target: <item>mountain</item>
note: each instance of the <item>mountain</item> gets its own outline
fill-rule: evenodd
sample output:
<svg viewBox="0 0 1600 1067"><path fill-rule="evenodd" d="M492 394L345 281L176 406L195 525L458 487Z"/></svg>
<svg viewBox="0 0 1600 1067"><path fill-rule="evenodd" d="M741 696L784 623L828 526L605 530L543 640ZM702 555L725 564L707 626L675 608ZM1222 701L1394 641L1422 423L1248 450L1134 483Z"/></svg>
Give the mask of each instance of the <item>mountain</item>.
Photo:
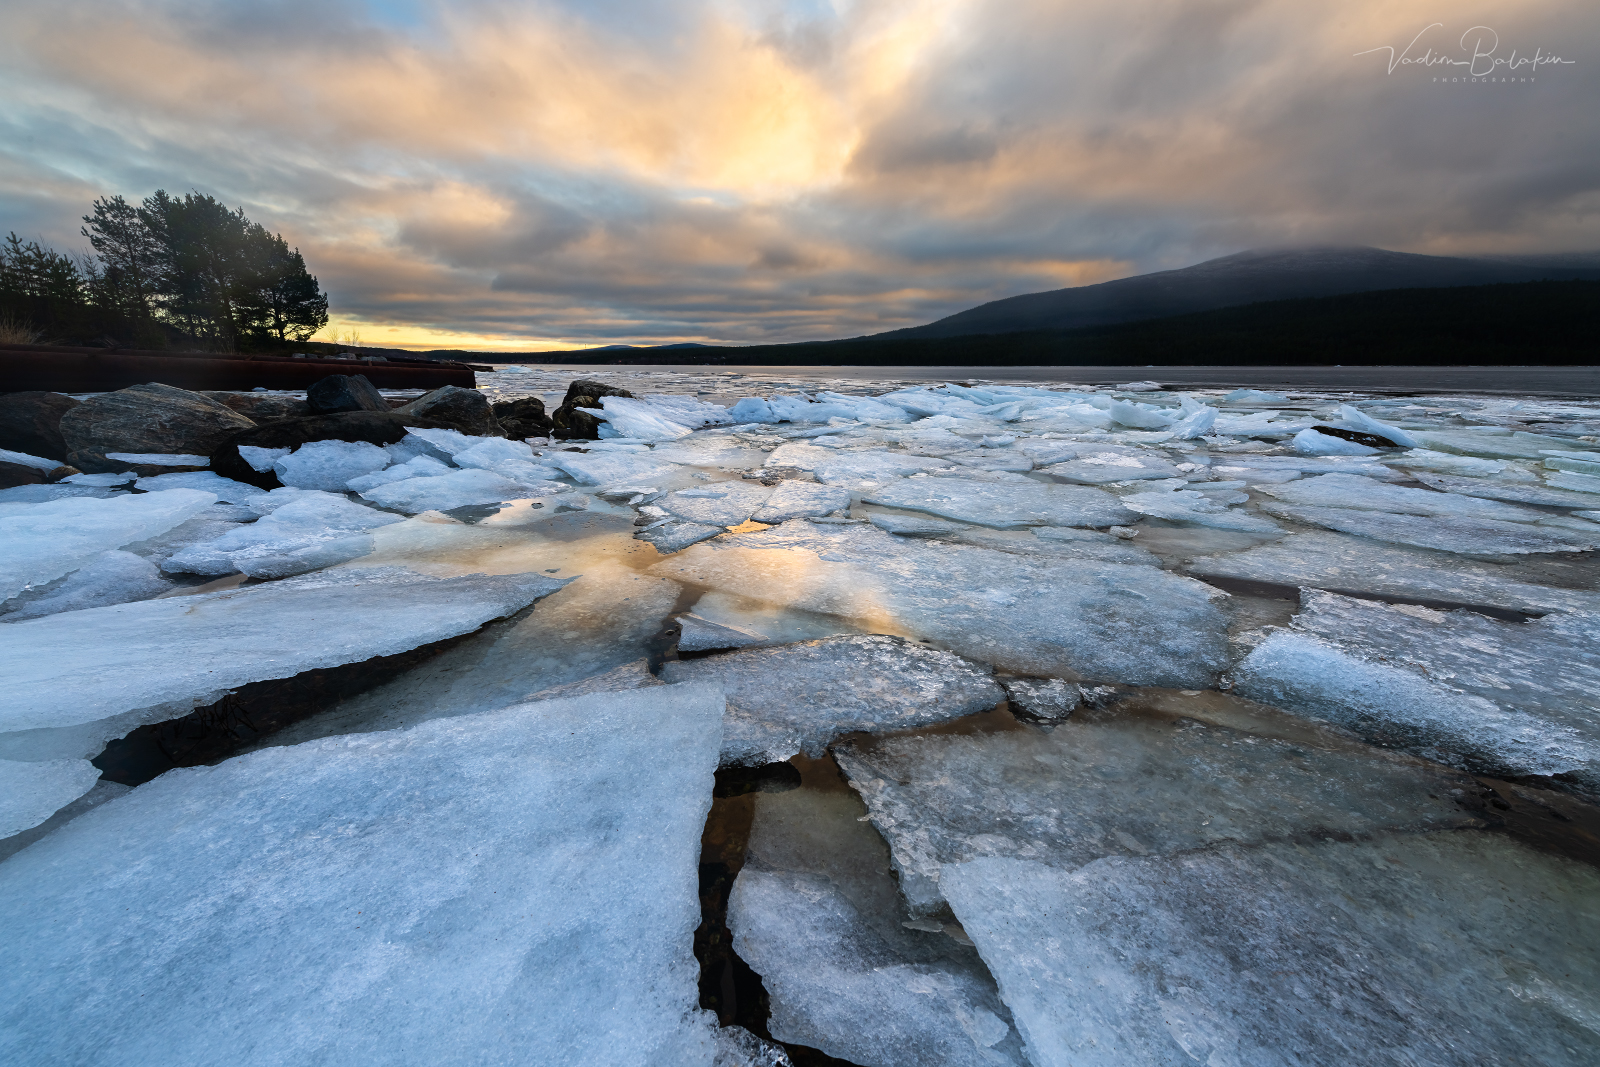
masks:
<svg viewBox="0 0 1600 1067"><path fill-rule="evenodd" d="M873 335L876 340L921 339L1044 330L1067 330L1160 318L1261 302L1322 297L1381 290L1454 287L1548 280L1600 280L1600 253L1464 258L1420 255L1359 246L1253 249L1187 267L1084 286L1017 296L990 302L925 325Z"/></svg>

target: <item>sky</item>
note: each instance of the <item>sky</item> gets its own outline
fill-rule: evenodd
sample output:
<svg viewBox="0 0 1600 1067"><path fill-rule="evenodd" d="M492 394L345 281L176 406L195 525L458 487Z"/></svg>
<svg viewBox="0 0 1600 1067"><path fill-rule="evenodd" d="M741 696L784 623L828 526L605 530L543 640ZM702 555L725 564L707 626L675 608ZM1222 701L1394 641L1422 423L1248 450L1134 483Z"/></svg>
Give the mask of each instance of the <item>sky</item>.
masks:
<svg viewBox="0 0 1600 1067"><path fill-rule="evenodd" d="M215 196L298 245L331 299L331 330L373 346L538 352L615 343L770 343L855 336L929 322L988 300L1177 267L1261 245L1356 244L1435 254L1600 251L1600 5L1590 0L1051 0L597 0L505 3L486 0L7 0L0 8L0 228L68 251L87 248L78 223L96 196L198 191Z"/></svg>

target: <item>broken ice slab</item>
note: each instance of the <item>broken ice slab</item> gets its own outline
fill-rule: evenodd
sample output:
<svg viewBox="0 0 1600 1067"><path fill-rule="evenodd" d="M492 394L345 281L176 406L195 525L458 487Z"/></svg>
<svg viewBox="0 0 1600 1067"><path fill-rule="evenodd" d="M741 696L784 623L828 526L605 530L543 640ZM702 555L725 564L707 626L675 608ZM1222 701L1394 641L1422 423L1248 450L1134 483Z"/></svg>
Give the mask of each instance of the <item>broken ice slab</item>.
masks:
<svg viewBox="0 0 1600 1067"><path fill-rule="evenodd" d="M1507 434L1502 430L1484 429L1470 431L1466 429L1415 431L1413 435L1422 448L1465 455L1499 458L1543 459L1542 450L1571 448L1583 444L1569 439L1522 432Z"/></svg>
<svg viewBox="0 0 1600 1067"><path fill-rule="evenodd" d="M261 488L223 477L211 471L193 471L138 478L136 488L143 492L155 492L173 488L196 489L214 494L219 501L227 503L243 503L266 494Z"/></svg>
<svg viewBox="0 0 1600 1067"><path fill-rule="evenodd" d="M875 526L890 533L903 536L936 537L954 534L974 529L971 525L917 515L908 515L892 512L874 512L868 514L868 520Z"/></svg>
<svg viewBox="0 0 1600 1067"><path fill-rule="evenodd" d="M982 856L1020 857L1071 870L1104 856L1178 853L1227 841L1249 842L1475 825L1449 793L1471 785L1471 779L1446 768L1370 747L1331 730L1318 729L1264 709L1252 718L1250 709L1210 709L1228 698L1198 696L1169 707L1134 700L1104 711L1081 709L1051 730L1024 728L993 732L895 737L836 746L835 757L891 848L903 893L914 914L933 914L942 905L941 871Z"/></svg>
<svg viewBox="0 0 1600 1067"><path fill-rule="evenodd" d="M1458 832L1385 837L1370 841L1234 846L1174 857L1106 858L1074 872L1013 858L980 859L946 871L946 891L957 914L993 972L1036 1067L1101 1063L1185 1067L1196 1063L1304 1067L1386 1063L1450 1067L1495 1063L1581 1067L1600 1058L1593 993L1600 985L1600 951L1591 917L1600 882L1593 869L1488 833Z"/></svg>
<svg viewBox="0 0 1600 1067"><path fill-rule="evenodd" d="M765 502L774 490L757 482L739 480L717 482L671 493L655 503L678 518L689 522L722 527L738 526L749 519L752 513Z"/></svg>
<svg viewBox="0 0 1600 1067"><path fill-rule="evenodd" d="M1593 506L1594 498L1584 493L1539 485L1475 478L1467 478L1418 472L1414 475L1420 482L1440 491L1495 500L1552 507L1577 508Z"/></svg>
<svg viewBox="0 0 1600 1067"><path fill-rule="evenodd" d="M380 485L361 492L362 497L380 506L409 514L416 514L426 511L446 511L460 507L514 500L564 491L571 488L564 483L550 482L518 482L486 469L452 470L444 474L422 476Z"/></svg>
<svg viewBox="0 0 1600 1067"><path fill-rule="evenodd" d="M11 695L0 710L0 758L33 760L96 755L107 741L143 724L178 717L220 698L227 689L253 681L290 677L306 671L389 655L471 631L492 619L505 616L560 588L565 582L541 575L469 576L442 580L393 568L339 570L234 590L91 609L0 626L0 673L8 679Z"/></svg>
<svg viewBox="0 0 1600 1067"><path fill-rule="evenodd" d="M768 643L770 639L763 634L717 623L691 613L679 617L681 630L677 645L679 652L695 652L741 648L756 644Z"/></svg>
<svg viewBox="0 0 1600 1067"><path fill-rule="evenodd" d="M117 604L156 597L172 588L172 582L163 579L154 563L130 552L112 551L102 554L67 576L60 585L47 590L46 595L14 600L17 609L0 615L0 622L8 623L64 612Z"/></svg>
<svg viewBox="0 0 1600 1067"><path fill-rule="evenodd" d="M827 526L793 519L763 532L722 536L654 565L653 574L727 593L848 619L864 629L928 638L966 657L1020 673L1142 684L1209 686L1226 658L1225 621L1213 601L1221 596L1217 590L1156 568L1086 560L1039 558L962 545L938 545L897 537L865 524Z"/></svg>
<svg viewBox="0 0 1600 1067"><path fill-rule="evenodd" d="M1044 467L1043 472L1069 481L1087 484L1103 484L1122 481L1178 477L1180 474L1173 463L1160 454L1134 448L1109 448L1103 447L1080 447L1074 459Z"/></svg>
<svg viewBox="0 0 1600 1067"><path fill-rule="evenodd" d="M906 928L882 839L860 820L864 809L833 772L817 782L830 763L803 764L803 788L756 795L746 861L729 898L728 923L739 956L760 974L771 1003L770 1031L779 1039L818 1049L854 1063L914 1067L933 1063L999 1067L1026 1062L997 990L973 948L938 931Z"/></svg>
<svg viewBox="0 0 1600 1067"><path fill-rule="evenodd" d="M1254 534L1276 534L1282 529L1264 516L1243 510L1231 508L1194 490L1165 490L1127 494L1120 499L1123 506L1142 515L1174 521L1188 522L1208 527Z"/></svg>
<svg viewBox="0 0 1600 1067"><path fill-rule="evenodd" d="M697 543L727 532L725 527L685 522L664 521L641 529L634 535L636 539L650 543L663 555L671 555Z"/></svg>
<svg viewBox="0 0 1600 1067"><path fill-rule="evenodd" d="M995 706L1005 696L986 669L953 654L880 634L838 637L771 648L751 649L692 660L668 661L660 674L667 681L720 686L729 700L723 758L724 764L755 764L780 761L801 751L818 758L833 739L852 731L882 732L910 728L959 717Z"/></svg>
<svg viewBox="0 0 1600 1067"><path fill-rule="evenodd" d="M349 481L383 469L390 464L390 456L384 449L371 443L334 440L321 440L302 444L293 452L274 461L273 470L283 485L298 488L342 492Z"/></svg>
<svg viewBox="0 0 1600 1067"><path fill-rule="evenodd" d="M434 719L490 710L533 699L539 694L593 680L648 657L681 592L676 584L633 571L604 550L637 547L625 534L611 534L573 560L572 544L546 544L547 557L521 556L518 561L527 568L566 557L567 568L583 572L529 610L503 621L490 624L384 684L348 698L263 740L262 744L291 744L336 734L398 729ZM472 534L485 532L482 527L444 526L439 528ZM495 565L493 555L479 557L475 565ZM513 531L519 540L529 539L526 527ZM473 553L459 550L458 555L472 561ZM630 688L616 683L608 688Z"/></svg>
<svg viewBox="0 0 1600 1067"><path fill-rule="evenodd" d="M954 477L950 478L908 478L877 489L862 490L862 498L866 502L934 514L948 519L997 528L1012 528L1034 525L1103 527L1131 522L1137 519L1110 494L1090 487L1044 483L1025 479L1016 482L992 483Z"/></svg>
<svg viewBox="0 0 1600 1067"><path fill-rule="evenodd" d="M1412 605L1392 606L1320 592L1307 592L1292 628L1275 632L1253 650L1234 673L1239 693L1296 712L1333 720L1369 736L1449 764L1503 776L1535 775L1563 780L1600 795L1600 718L1593 695L1600 687L1600 613L1558 613L1525 622L1498 621L1467 611L1440 612Z"/></svg>
<svg viewBox="0 0 1600 1067"><path fill-rule="evenodd" d="M218 576L240 571L256 578L279 578L304 573L364 556L375 546L368 530L404 521L401 516L368 507L331 493L308 491L249 525L235 527L213 540L192 544L172 554L161 565L166 572Z"/></svg>
<svg viewBox="0 0 1600 1067"><path fill-rule="evenodd" d="M764 502L748 517L760 522L773 524L799 517L826 515L849 507L851 498L848 490L842 487L786 479L778 484Z"/></svg>
<svg viewBox="0 0 1600 1067"><path fill-rule="evenodd" d="M562 451L550 451L540 457L542 462L560 468L582 485L605 485L621 483L638 484L650 484L671 475L677 468L677 464L659 460L648 451L633 452L596 450L585 453Z"/></svg>
<svg viewBox="0 0 1600 1067"><path fill-rule="evenodd" d="M1550 486L1560 489L1588 494L1600 494L1600 477L1564 471L1558 471L1547 474L1546 483Z"/></svg>
<svg viewBox="0 0 1600 1067"><path fill-rule="evenodd" d="M1544 514L1488 499L1383 484L1368 478L1345 474L1327 474L1280 485L1263 486L1260 491L1288 504L1325 508L1345 508L1427 516L1527 523L1537 522Z"/></svg>
<svg viewBox="0 0 1600 1067"><path fill-rule="evenodd" d="M950 453L944 457L949 461L973 468L994 471L1025 472L1033 470L1033 462L1025 453L1012 449L996 447Z"/></svg>
<svg viewBox="0 0 1600 1067"><path fill-rule="evenodd" d="M766 641L777 645L860 632L859 628L842 617L806 611L787 605L770 603L737 595L713 591L703 594L693 605L694 614L715 624L747 632L763 634Z"/></svg>
<svg viewBox="0 0 1600 1067"><path fill-rule="evenodd" d="M101 772L86 759L67 759L27 762L0 759L0 839L7 838L38 825L48 819L57 811L89 791L99 778Z"/></svg>
<svg viewBox="0 0 1600 1067"><path fill-rule="evenodd" d="M528 705L421 725L411 730L335 738L257 752L210 767L175 770L75 820L0 865L0 906L11 919L0 952L0 1058L11 1063L113 1059L127 1063L371 1063L399 1059L413 1063L492 1062L514 1047L529 1064L711 1065L714 1019L698 1011L692 932L700 920L696 868L718 749L722 697L690 686L655 688Z"/></svg>
<svg viewBox="0 0 1600 1067"><path fill-rule="evenodd" d="M1267 583L1274 586L1305 587L1398 600L1541 614L1554 611L1600 611L1600 594L1586 590L1562 589L1519 580L1517 570L1492 564L1475 563L1432 552L1380 544L1365 539L1333 533L1308 533L1227 555L1204 556L1193 560L1185 569L1198 577Z"/></svg>
<svg viewBox="0 0 1600 1067"><path fill-rule="evenodd" d="M1386 542L1461 554L1486 555L1515 555L1588 551L1596 547L1594 537L1551 526L1534 526L1526 523L1459 517L1442 522L1440 517L1334 507L1299 507L1268 503L1262 509L1275 516Z"/></svg>
<svg viewBox="0 0 1600 1067"><path fill-rule="evenodd" d="M11 505L0 509L0 542L6 546L0 561L0 602L30 587L55 580L107 551L168 531L217 501L213 494L190 489L174 489L145 494L117 496L105 499L75 497L28 505Z"/></svg>

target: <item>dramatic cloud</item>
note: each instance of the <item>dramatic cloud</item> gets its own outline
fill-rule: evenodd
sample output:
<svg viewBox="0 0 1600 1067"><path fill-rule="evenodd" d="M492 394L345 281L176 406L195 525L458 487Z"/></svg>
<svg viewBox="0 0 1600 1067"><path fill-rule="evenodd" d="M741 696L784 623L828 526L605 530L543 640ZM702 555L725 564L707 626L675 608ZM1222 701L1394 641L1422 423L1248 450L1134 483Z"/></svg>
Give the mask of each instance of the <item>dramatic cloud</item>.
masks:
<svg viewBox="0 0 1600 1067"><path fill-rule="evenodd" d="M988 299L1176 266L1260 244L1338 242L1442 253L1595 250L1600 237L1600 7L1571 0L1474 2L1438 9L1408 0L1004 0L592 0L563 3L127 0L8 0L0 27L0 228L78 248L77 218L99 194L198 189L240 206L299 246L331 295L337 324L359 326L367 343L542 349L619 341L774 341L857 335L921 323ZM1410 44L1406 58L1521 59L1554 53L1571 63L1494 67L1487 81L1454 64L1390 63Z"/></svg>

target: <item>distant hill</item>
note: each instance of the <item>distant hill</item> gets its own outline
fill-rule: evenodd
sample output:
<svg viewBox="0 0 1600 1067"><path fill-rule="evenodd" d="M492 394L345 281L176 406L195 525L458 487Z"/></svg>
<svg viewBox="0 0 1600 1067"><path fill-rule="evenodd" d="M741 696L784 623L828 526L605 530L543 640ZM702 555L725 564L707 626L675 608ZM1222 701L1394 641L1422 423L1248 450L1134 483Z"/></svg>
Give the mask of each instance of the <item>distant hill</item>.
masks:
<svg viewBox="0 0 1600 1067"><path fill-rule="evenodd" d="M1251 250L1186 267L1091 285L1017 296L987 303L926 325L873 335L870 340L889 341L1082 328L1132 322L1278 300L1325 297L1383 290L1455 287L1551 280L1600 280L1600 253L1464 258L1419 255L1358 246L1319 247Z"/></svg>
<svg viewBox="0 0 1600 1067"><path fill-rule="evenodd" d="M951 337L874 337L837 341L696 350L690 353L572 351L539 353L538 362L572 364L621 364L943 366L1406 365L1579 365L1600 363L1600 281L1547 281L1483 286L1389 290L1255 304L1157 319L1068 330L1043 330Z"/></svg>

